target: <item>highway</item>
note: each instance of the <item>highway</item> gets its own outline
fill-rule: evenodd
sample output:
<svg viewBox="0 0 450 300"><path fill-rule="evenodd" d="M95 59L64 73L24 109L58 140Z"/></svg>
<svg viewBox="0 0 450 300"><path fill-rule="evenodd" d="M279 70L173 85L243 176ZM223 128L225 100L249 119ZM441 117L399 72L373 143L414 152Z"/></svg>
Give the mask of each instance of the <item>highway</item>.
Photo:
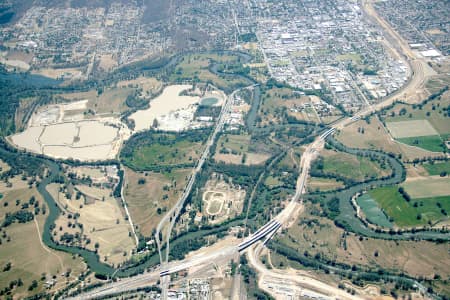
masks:
<svg viewBox="0 0 450 300"><path fill-rule="evenodd" d="M297 215L291 215L295 212L296 204L301 204L301 194L303 193L309 171L310 165L320 148L323 147L324 141L328 136L333 134L337 131L354 122L388 106L398 99L399 95L406 96L408 92L416 90L422 86L427 76L425 75L426 62L417 58L404 41L396 32L392 30L387 22L379 17L369 1L363 1L363 7L367 13L377 21L383 28L392 37L398 42L400 49L405 55L412 70L410 79L407 84L398 91L388 96L378 103L373 105L369 105L350 118L345 118L333 124L332 127L323 133L311 144L307 148L302 156L301 165L302 170L297 182L297 186L296 193L289 204L276 218L281 224L286 225L289 219L297 219ZM285 270L276 270L274 269L268 270L259 260L262 244L256 244L249 248L247 252L249 257L249 263L257 270L260 275L259 286L270 293L274 291L266 289L263 283L265 277L270 277L272 281L276 281L283 282L283 286L290 283L295 287L301 286L305 289L314 289L322 292L325 297L328 295L334 298L337 296L341 299L360 299L334 287L319 281L310 277L292 275L287 275Z"/></svg>
<svg viewBox="0 0 450 300"><path fill-rule="evenodd" d="M330 135L359 119L392 104L400 95L417 88L424 82L425 75L424 66L425 62L417 58L409 48L389 26L386 22L379 17L368 1L363 1L363 8L395 39L399 42L400 49L407 58L412 69L411 78L406 85L397 92L386 97L383 101L363 109L350 118L342 119L335 123L330 128L315 139L306 149L301 158L300 165L301 169L296 186L296 192L287 206L273 219L240 244L232 245L213 251L208 251L208 247L204 249L204 254L196 256L180 262L173 262L163 265L161 269L118 281L71 299L88 299L131 290L141 287L152 285L163 275L161 279L163 291L167 291L168 277L164 275L195 266L209 264L217 258L226 259L231 259L240 251L247 251L249 258L249 262L260 274L260 287L263 282L262 278L290 283L297 287L301 286L305 290L312 289L321 291L325 295L337 296L342 299L360 299L356 296L353 296L337 288L306 275L287 274L285 270L268 270L258 259L263 246L274 235L281 226L287 227L290 221L295 220L302 204L301 197L304 191L312 162L323 147L325 139ZM217 124L196 167L182 196L176 205L164 217L158 225L156 238L160 250L159 234L167 221L172 217L167 233L167 249L169 250L169 239L175 221L195 181L196 175L201 169L209 154L210 148L214 142L217 133L221 131L225 122L225 117L229 111L232 99L237 91L235 91L227 99L223 107ZM168 250L164 261L168 261ZM261 244L257 242L265 238Z"/></svg>
<svg viewBox="0 0 450 300"><path fill-rule="evenodd" d="M258 244L248 252L249 264L258 271L259 277L258 281L260 288L273 295L274 289L270 289L269 286L273 286L275 282L279 282L283 289L289 288L293 290L298 290L304 293L306 292L311 295L311 290L321 298L328 299L334 299L359 300L364 298L354 295L352 295L343 290L319 280L313 278L309 275L305 274L300 274L292 270L286 270L268 269L263 265L259 259L260 254L263 249L263 244ZM275 289L275 293L276 293L277 289Z"/></svg>
<svg viewBox="0 0 450 300"><path fill-rule="evenodd" d="M217 122L213 132L209 138L202 154L198 162L196 167L191 174L187 185L184 190L182 195L178 201L162 219L159 223L156 230L155 236L157 243L161 264L161 265L168 264L170 249L170 239L173 228L182 208L194 185L197 175L202 169L204 163L208 158L211 148L215 142L217 134L222 131L227 118L229 115L233 100L237 92L246 89L254 87L253 85L233 91L227 98L222 108ZM161 242L159 238L161 232L162 232L164 224L166 224L169 219L170 222L166 232L166 255L164 260L161 253ZM167 293L168 281L166 277L161 280L162 299L167 299Z"/></svg>

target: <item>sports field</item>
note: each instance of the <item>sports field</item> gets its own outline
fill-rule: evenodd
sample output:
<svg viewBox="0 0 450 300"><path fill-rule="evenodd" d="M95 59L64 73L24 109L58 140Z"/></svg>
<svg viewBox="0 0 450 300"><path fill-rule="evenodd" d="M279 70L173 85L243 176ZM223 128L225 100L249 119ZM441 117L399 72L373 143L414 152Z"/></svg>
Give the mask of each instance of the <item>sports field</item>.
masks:
<svg viewBox="0 0 450 300"><path fill-rule="evenodd" d="M416 137L429 136L437 136L438 132L434 128L427 120L412 120L408 121L388 122L387 121L386 125L393 137L397 139L402 138Z"/></svg>

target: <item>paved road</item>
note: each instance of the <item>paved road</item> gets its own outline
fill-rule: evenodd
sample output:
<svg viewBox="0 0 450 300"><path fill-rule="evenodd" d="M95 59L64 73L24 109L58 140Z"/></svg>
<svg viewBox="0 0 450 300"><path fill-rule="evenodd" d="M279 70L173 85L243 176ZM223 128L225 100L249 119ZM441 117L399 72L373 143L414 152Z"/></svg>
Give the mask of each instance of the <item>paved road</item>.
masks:
<svg viewBox="0 0 450 300"><path fill-rule="evenodd" d="M372 113L390 105L399 98L399 92L403 95L418 88L423 84L426 77L424 70L424 61L417 58L404 41L396 32L394 32L386 22L378 16L369 1L363 1L363 6L367 13L371 15L398 42L401 50L405 54L412 69L411 79L400 91L389 96L382 101L376 104L367 106L367 107L355 114L354 118L346 118L339 121L332 125L332 128L339 130L352 123L356 117L362 118ZM248 252L249 262L259 272L262 277L268 276L274 280L280 280L300 285L307 289L311 287L322 292L326 295L338 296L344 299L358 299L358 297L353 296L341 290L309 277L288 275L285 270L267 269L259 260L259 256L261 244L259 243L249 248ZM310 165L316 156L317 152L323 145L322 137L318 137L306 150L302 156L301 166L302 170L297 182L297 188L296 193L289 204L277 217L278 221L283 224L287 224L290 219L297 218L295 215L297 205L301 202L301 195L303 192L309 172Z"/></svg>
<svg viewBox="0 0 450 300"><path fill-rule="evenodd" d="M72 300L93 299L132 290L157 284L157 281L160 280L160 276L161 268L156 268L149 272L127 278L120 279L116 282L110 283L86 293L75 297L69 298L68 299ZM210 251L206 248L198 254L181 261L170 262L164 270L169 269L174 272L175 272L193 267L197 267L210 265L213 262L228 262L238 254L237 245L237 241L235 245L231 245L214 251Z"/></svg>
<svg viewBox="0 0 450 300"><path fill-rule="evenodd" d="M290 202L286 207L276 218L280 223L285 224L298 216L292 215L298 211L298 207L301 203L301 196L306 185L306 181L309 173L310 165L317 153L323 146L323 139L319 137L313 143L308 146L302 157L301 164L302 171L298 178L296 192ZM157 238L165 223L172 217L167 237L168 240L176 219L174 216L178 215L195 181L195 176L201 169L209 154L209 150L217 134L222 128L225 120L225 116L231 105L231 100L237 90L227 98L215 129L197 166L192 175L186 188L185 192L179 201L163 219L158 226ZM404 88L402 88L402 92L413 90L419 86L424 82L425 75L424 68L424 61L417 59L414 54L404 42L398 34L393 31L387 23L378 16L369 1L364 1L363 6L367 13L374 17L386 31L392 35L398 41L402 51L409 60L412 70L412 78ZM104 295L108 295L154 284L159 276L159 270L156 271L121 280L120 282L110 284L94 291L85 294L75 299L90 299ZM260 242L256 245L249 248L250 263L260 272L273 278L279 278L288 280L292 280L298 284L304 283L305 287L313 286L322 290L326 290L335 292L342 297L346 299L356 299L350 295L346 294L341 295L342 291L317 280L310 278L295 279L279 271L275 270L268 271L257 259L259 252ZM237 245L233 245L230 249L227 248L208 252L208 260L199 257L177 263L171 263L169 267L174 268L189 267L210 262L211 257L231 258L237 253L229 250ZM389 96L379 103L362 110L354 115L362 118L391 104L399 98L399 93L395 93ZM331 128L342 129L354 121L354 119L347 118L334 123ZM167 289L168 280L163 283L163 291ZM166 252L166 263L167 261L169 251Z"/></svg>
<svg viewBox="0 0 450 300"><path fill-rule="evenodd" d="M303 292L307 291L309 294L312 291L326 297L350 300L359 300L364 298L352 295L343 290L313 278L311 276L300 274L294 271L290 270L267 269L261 262L259 258L260 253L263 248L262 248L261 244L256 244L248 253L249 263L254 267L259 274L259 286L269 293L273 295L274 290L270 289L264 282L282 282L283 289L289 288L301 290Z"/></svg>
<svg viewBox="0 0 450 300"><path fill-rule="evenodd" d="M237 92L254 86L254 85L239 89L228 96L223 106L214 130L207 142L205 149L200 158L195 169L190 176L189 181L182 195L176 204L163 218L158 224L155 236L156 236L157 244L160 257L161 265L167 264L169 260L170 246L170 237L177 218L179 215L183 206L193 187L196 179L197 174L201 171L204 163L208 159L211 148L215 142L217 134L223 130L223 127L229 115L233 100ZM162 258L161 251L161 242L159 239L160 233L169 219L170 223L166 233L166 255L164 259ZM162 278L161 283L162 294L161 299L167 299L168 282L169 278L167 276Z"/></svg>

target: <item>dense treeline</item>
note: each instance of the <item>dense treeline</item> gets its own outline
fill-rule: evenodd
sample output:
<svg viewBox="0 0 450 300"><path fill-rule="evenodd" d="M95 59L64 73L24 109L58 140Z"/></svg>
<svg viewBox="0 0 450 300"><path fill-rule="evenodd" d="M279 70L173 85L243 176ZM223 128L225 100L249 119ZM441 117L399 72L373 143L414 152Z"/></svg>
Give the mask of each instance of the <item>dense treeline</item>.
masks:
<svg viewBox="0 0 450 300"><path fill-rule="evenodd" d="M6 213L5 220L1 223L2 227L7 227L17 221L19 223L26 223L33 220L35 215L31 212L25 210L21 210L13 213Z"/></svg>

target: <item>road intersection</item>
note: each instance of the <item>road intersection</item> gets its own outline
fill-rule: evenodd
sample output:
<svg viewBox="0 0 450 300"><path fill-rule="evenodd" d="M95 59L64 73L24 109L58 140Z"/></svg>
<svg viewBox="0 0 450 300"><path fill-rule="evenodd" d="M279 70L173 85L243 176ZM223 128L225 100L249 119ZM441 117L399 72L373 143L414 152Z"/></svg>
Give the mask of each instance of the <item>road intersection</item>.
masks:
<svg viewBox="0 0 450 300"><path fill-rule="evenodd" d="M164 260L160 251L160 258L163 263L161 269L157 268L149 272L132 277L121 279L71 299L91 299L119 293L155 284L161 278L161 286L163 291L162 300L165 297L170 276L163 276L196 266L209 265L212 261L233 259L240 250L248 253L250 263L260 274L260 285L267 278L276 281L290 282L307 290L320 291L322 296L327 297L346 299L361 299L333 286L306 275L286 274L284 270L268 270L259 260L259 256L264 245L276 232L281 227L287 227L292 220L297 218L302 204L301 197L305 189L311 164L324 145L324 139L354 122L390 105L409 91L416 89L422 85L426 76L424 69L425 62L419 59L415 55L398 35L389 26L385 21L378 17L368 1L364 1L363 6L367 13L371 16L391 35L391 39L396 39L402 52L412 68L411 78L405 87L376 104L369 105L351 117L342 119L334 123L308 146L302 156L300 165L301 169L297 182L296 191L291 200L281 212L266 225L269 229L261 234L261 230L256 232L248 239L239 245L238 242L218 250L210 251L206 248L199 254L183 261L177 261L168 263L169 245L170 234L174 226L177 217L194 184L196 175L201 169L218 134L223 128L226 116L231 106L232 99L237 91L233 92L227 99L223 107L217 124L196 167L191 176L184 192L178 203L167 213L158 226L156 235L159 249L161 249L159 234L163 230L164 224L170 221L166 236L167 242L166 256ZM246 241L254 241L246 245Z"/></svg>

